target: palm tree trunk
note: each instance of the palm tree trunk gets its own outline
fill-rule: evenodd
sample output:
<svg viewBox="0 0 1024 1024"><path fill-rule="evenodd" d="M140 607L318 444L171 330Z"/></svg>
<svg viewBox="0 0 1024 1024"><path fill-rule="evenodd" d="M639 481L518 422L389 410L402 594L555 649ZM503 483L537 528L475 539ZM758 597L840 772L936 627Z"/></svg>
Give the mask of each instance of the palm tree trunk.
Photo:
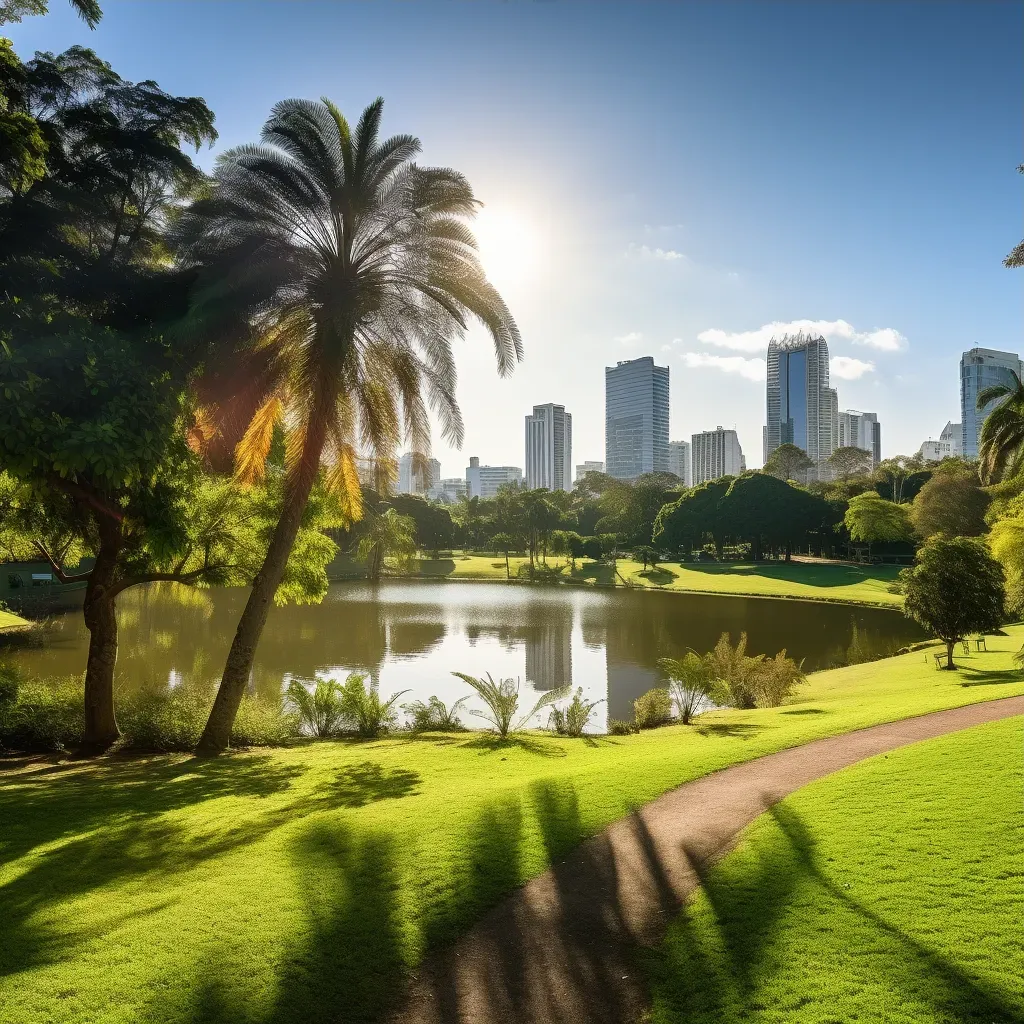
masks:
<svg viewBox="0 0 1024 1024"><path fill-rule="evenodd" d="M251 593L241 617L227 658L215 702L197 747L197 754L215 755L227 748L235 718L250 677L256 652L276 590L283 576L318 471L326 433L326 418L319 403L310 418L300 464L286 488L282 511L262 565L253 583Z"/></svg>
<svg viewBox="0 0 1024 1024"><path fill-rule="evenodd" d="M95 564L88 579L83 610L85 623L90 632L90 640L84 686L84 715L85 723L83 746L90 752L100 752L109 748L120 736L115 714L113 688L115 667L118 648L118 636L113 587L120 542L120 532L101 528L101 540Z"/></svg>

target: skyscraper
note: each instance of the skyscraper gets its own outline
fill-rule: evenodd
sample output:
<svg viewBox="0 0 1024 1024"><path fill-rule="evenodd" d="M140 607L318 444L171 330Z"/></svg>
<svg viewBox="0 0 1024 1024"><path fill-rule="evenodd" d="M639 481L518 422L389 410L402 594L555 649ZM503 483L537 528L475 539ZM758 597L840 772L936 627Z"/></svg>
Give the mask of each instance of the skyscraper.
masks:
<svg viewBox="0 0 1024 1024"><path fill-rule="evenodd" d="M767 421L764 431L764 460L781 444L790 443L802 449L818 466L830 456L838 444L838 395L829 385L829 352L824 337L811 338L801 332L794 336L786 335L779 339L772 338L769 344L767 358Z"/></svg>
<svg viewBox="0 0 1024 1024"><path fill-rule="evenodd" d="M977 395L987 387L997 384L1007 384L1012 382L1012 373L1022 375L1022 364L1020 358L1013 353L976 347L963 353L961 360L962 451L965 458L976 459L978 455L979 438L984 421L994 406L990 404L983 412L977 409Z"/></svg>
<svg viewBox="0 0 1024 1024"><path fill-rule="evenodd" d="M406 453L399 458L398 493L419 495L427 493L440 479L440 462L435 459L427 459L425 470L422 466L418 472L414 465L414 454Z"/></svg>
<svg viewBox="0 0 1024 1024"><path fill-rule="evenodd" d="M683 480L686 486L692 486L691 445L688 441L669 442L669 456L668 471Z"/></svg>
<svg viewBox="0 0 1024 1024"><path fill-rule="evenodd" d="M692 486L725 476L737 476L746 469L745 461L736 431L719 426L713 431L707 431L692 435Z"/></svg>
<svg viewBox="0 0 1024 1024"><path fill-rule="evenodd" d="M572 419L563 406L550 404L534 406L532 415L525 416L526 483L529 488L546 488L550 490L572 490L571 462L572 446Z"/></svg>
<svg viewBox="0 0 1024 1024"><path fill-rule="evenodd" d="M838 436L837 447L855 447L871 453L872 458L872 468L876 467L881 460L880 427L877 414L850 410L838 413Z"/></svg>
<svg viewBox="0 0 1024 1024"><path fill-rule="evenodd" d="M606 367L606 472L615 479L632 480L644 473L668 471L669 419L669 368L656 366L650 356L621 362L614 367Z"/></svg>

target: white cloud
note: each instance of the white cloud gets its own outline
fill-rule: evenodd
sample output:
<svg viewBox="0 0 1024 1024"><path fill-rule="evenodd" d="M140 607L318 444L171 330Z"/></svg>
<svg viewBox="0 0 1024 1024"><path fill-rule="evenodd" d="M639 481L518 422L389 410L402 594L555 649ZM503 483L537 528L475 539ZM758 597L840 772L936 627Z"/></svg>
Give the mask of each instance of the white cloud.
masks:
<svg viewBox="0 0 1024 1024"><path fill-rule="evenodd" d="M630 243L626 251L627 257L638 258L644 260L671 261L682 261L688 259L684 254L676 250Z"/></svg>
<svg viewBox="0 0 1024 1024"><path fill-rule="evenodd" d="M752 381L766 381L766 360L755 358L750 359L739 356L720 356L697 352L685 352L681 354L684 364L691 368L710 368L717 369L725 373L736 374Z"/></svg>
<svg viewBox="0 0 1024 1024"><path fill-rule="evenodd" d="M623 335L615 337L614 341L624 345L631 345L637 343L643 339L643 333L636 331L632 331Z"/></svg>
<svg viewBox="0 0 1024 1024"><path fill-rule="evenodd" d="M753 352L766 350L771 338L802 331L806 334L821 335L829 342L844 341L890 352L903 350L908 346L907 338L893 328L883 328L861 333L845 320L828 321L803 319L786 322L771 322L751 331L727 332L715 327L698 333L698 340L705 344L736 351Z"/></svg>
<svg viewBox="0 0 1024 1024"><path fill-rule="evenodd" d="M830 376L845 380L857 380L866 374L874 371L875 367L874 363L844 356L830 357Z"/></svg>

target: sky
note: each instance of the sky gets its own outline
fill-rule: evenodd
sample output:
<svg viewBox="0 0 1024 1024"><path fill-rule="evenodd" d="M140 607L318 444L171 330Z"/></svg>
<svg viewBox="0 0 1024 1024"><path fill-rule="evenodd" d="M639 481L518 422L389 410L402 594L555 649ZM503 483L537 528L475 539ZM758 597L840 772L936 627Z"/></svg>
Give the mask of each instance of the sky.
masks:
<svg viewBox="0 0 1024 1024"><path fill-rule="evenodd" d="M63 0L51 0L51 14L3 27L22 57L75 44L90 45L126 79L153 79L170 92L204 97L216 114L220 140L197 158L208 168L223 148L255 140L273 103L285 97L330 97L354 120L369 101L384 96L384 134L413 133L423 141L423 163L455 167L467 175L484 206L477 226L485 265L524 334L525 358L511 377L499 380L488 338L478 329L457 344L458 394L467 430L461 452L434 438L443 476L461 476L472 454L488 465L524 464L524 417L536 403L561 402L573 416L573 462L604 458L604 366L648 354L671 369L671 439L721 425L737 429L749 467L761 465L765 410L764 355L770 336L803 327L826 335L840 407L878 413L884 457L912 452L959 415L959 356L972 345L1020 351L1024 273L1003 268L1000 261L1024 235L1022 126L1024 3L777 3L389 2L103 2L104 20L91 33Z"/></svg>

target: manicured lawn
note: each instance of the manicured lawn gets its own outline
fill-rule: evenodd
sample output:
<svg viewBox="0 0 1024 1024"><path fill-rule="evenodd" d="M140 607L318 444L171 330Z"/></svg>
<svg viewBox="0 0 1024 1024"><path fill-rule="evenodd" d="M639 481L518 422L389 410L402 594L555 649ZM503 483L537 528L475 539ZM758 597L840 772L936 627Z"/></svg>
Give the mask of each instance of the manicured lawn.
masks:
<svg viewBox="0 0 1024 1024"><path fill-rule="evenodd" d="M619 559L614 567L608 563L578 560L576 571L566 570L565 577L583 583L621 586L624 580L640 586L695 592L798 598L881 605L900 605L903 598L886 590L899 571L898 566L863 566L794 562L789 564L768 562L755 564L667 563L644 570L642 564L628 559ZM456 553L450 558L418 560L417 570L420 575L453 578L484 579L506 579L504 556L468 555ZM529 564L528 558L513 556L509 561L513 579L521 566ZM548 564L554 566L565 561L549 557Z"/></svg>
<svg viewBox="0 0 1024 1024"><path fill-rule="evenodd" d="M877 1021L905 1024L1024 1021L1024 947L1021 943L1024 900L1024 780L1022 774L1024 719L1017 718L914 745L870 760L814 784L786 799L748 829L740 848L711 870L700 895L689 905L657 951L643 959L655 998L651 1024L822 1024L826 1022Z"/></svg>
<svg viewBox="0 0 1024 1024"><path fill-rule="evenodd" d="M10 612L0 609L0 632L12 628L18 628L30 625L26 620Z"/></svg>
<svg viewBox="0 0 1024 1024"><path fill-rule="evenodd" d="M824 735L925 712L1024 692L1024 679L1010 661L1024 637L1024 627L1014 627L956 673L937 672L920 653L814 675L791 706L763 711L715 712L691 726L581 742L533 733L504 745L485 735L322 743L241 753L209 763L178 756L56 764L41 759L10 763L0 771L0 1017L3 1024L102 1022L302 1022L374 1020L430 944L448 941L506 893L601 827L676 784L732 763Z"/></svg>

